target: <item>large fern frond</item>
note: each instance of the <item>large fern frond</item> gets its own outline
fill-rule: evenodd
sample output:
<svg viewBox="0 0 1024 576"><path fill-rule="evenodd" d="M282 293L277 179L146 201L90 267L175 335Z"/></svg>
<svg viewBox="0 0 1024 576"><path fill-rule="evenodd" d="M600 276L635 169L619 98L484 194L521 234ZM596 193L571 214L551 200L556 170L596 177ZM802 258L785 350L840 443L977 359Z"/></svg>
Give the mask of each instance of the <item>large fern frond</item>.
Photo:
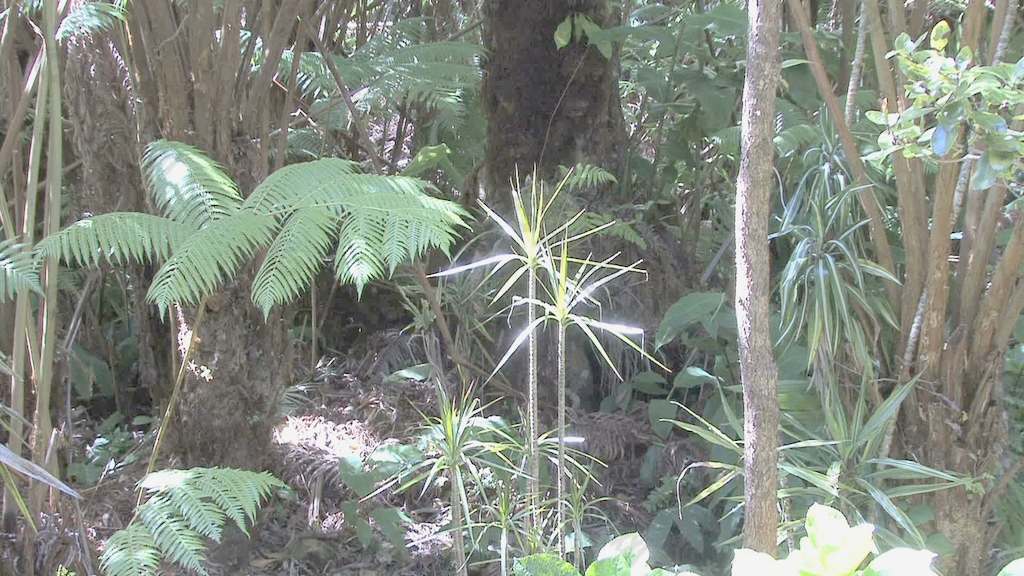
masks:
<svg viewBox="0 0 1024 576"><path fill-rule="evenodd" d="M270 474L240 470L213 468L197 468L188 470L165 470L148 475L139 485L151 496L139 509L136 520L108 540L100 562L107 576L154 576L162 560L166 560L195 573L207 574L203 564L207 538L219 542L226 519L231 518L243 531L248 532L248 523L253 521L260 505L275 489L284 486Z"/></svg>
<svg viewBox="0 0 1024 576"><path fill-rule="evenodd" d="M333 244L338 223L333 212L325 207L307 207L295 211L287 220L270 246L252 285L252 300L267 315L274 305L294 299L308 287L321 267L324 258Z"/></svg>
<svg viewBox="0 0 1024 576"><path fill-rule="evenodd" d="M146 299L158 305L162 314L171 305L177 303L195 305L205 296L211 294L223 283L231 278L243 262L251 257L256 251L269 243L277 226L276 220L271 216L242 211L216 221L216 225L209 226L196 232L177 247L173 254L155 274Z"/></svg>
<svg viewBox="0 0 1024 576"><path fill-rule="evenodd" d="M23 244L16 243L14 239L0 240L0 302L15 298L19 293L30 291L41 293L36 263L30 251L26 250Z"/></svg>
<svg viewBox="0 0 1024 576"><path fill-rule="evenodd" d="M359 190L348 195L342 206L343 213L335 264L336 277L342 282L353 282L359 290L371 280L389 275L403 262L420 256L430 247L440 248L446 255L457 234L457 229L464 225L463 214L458 205L423 194L404 193L386 194L375 194L368 190Z"/></svg>
<svg viewBox="0 0 1024 576"><path fill-rule="evenodd" d="M233 214L241 204L242 199L233 180L225 174L223 168L196 148L179 142L159 140L148 145L142 160L147 186L155 204L167 217L196 229L205 227L211 222Z"/></svg>
<svg viewBox="0 0 1024 576"><path fill-rule="evenodd" d="M272 214L287 221L306 209L315 207L327 209L340 223L338 246L334 260L337 278L342 282L353 282L360 290L368 281L388 275L403 262L416 258L430 248L437 248L447 253L460 227L465 226L465 213L457 204L432 197L426 193L429 184L415 178L358 174L354 162L333 158L285 167L268 177L243 204L243 210L263 214ZM275 251L272 269L267 269L253 293L254 299L265 310L274 305L287 302L307 286L315 271L314 266L321 254L318 249L313 254L282 250ZM295 231L290 231L284 243L300 242L304 247L329 242L331 236L321 232L307 238L298 238ZM313 213L303 213L305 219Z"/></svg>
<svg viewBox="0 0 1024 576"><path fill-rule="evenodd" d="M601 186L617 183L617 179L614 174L602 167L592 164L580 163L570 168L564 166L560 167L563 175L564 185L568 191L573 191L584 190Z"/></svg>
<svg viewBox="0 0 1024 576"><path fill-rule="evenodd" d="M49 236L38 243L35 250L38 256L60 258L66 262L81 266L94 266L104 261L116 264L124 264L130 262L147 263L166 259L172 251L197 232L196 228L163 217L133 212L115 212L95 216L81 220L56 233Z"/></svg>

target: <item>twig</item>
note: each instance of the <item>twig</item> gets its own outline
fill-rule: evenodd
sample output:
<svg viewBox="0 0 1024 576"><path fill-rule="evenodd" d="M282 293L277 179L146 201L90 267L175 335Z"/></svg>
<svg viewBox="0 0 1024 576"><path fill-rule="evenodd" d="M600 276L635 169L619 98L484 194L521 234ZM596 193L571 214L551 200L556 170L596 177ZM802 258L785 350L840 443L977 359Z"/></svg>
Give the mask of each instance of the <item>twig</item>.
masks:
<svg viewBox="0 0 1024 576"><path fill-rule="evenodd" d="M174 386L158 430L153 449L146 468L146 475L153 472L164 437L173 413L185 374L188 370L189 362L196 347L198 329L201 325L205 315L206 305L206 297L199 302L199 309L190 331L189 341L184 353L176 375ZM142 502L143 494L143 489L140 485L136 506L136 514Z"/></svg>

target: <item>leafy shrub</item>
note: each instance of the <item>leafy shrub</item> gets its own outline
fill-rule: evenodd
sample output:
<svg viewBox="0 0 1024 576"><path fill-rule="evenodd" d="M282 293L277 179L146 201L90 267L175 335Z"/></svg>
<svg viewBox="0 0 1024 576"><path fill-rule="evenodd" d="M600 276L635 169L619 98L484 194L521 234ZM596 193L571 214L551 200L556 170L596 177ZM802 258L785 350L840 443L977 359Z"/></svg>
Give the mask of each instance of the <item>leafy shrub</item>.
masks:
<svg viewBox="0 0 1024 576"><path fill-rule="evenodd" d="M801 539L800 546L784 559L776 559L766 554L746 549L737 550L732 567L732 576L759 576L766 573L775 576L935 576L930 564L936 555L926 550L895 548L874 557L861 569L866 559L876 551L873 535L874 527L868 523L851 527L842 513L828 506L814 505L808 513L805 523L807 536ZM619 536L603 547L594 563L587 568L584 576L697 576L692 572L678 568L652 568L648 565L649 549L641 537L636 533ZM513 572L514 576L581 576L572 566L552 554L539 554L516 560ZM1006 567L999 576L1013 576L1019 561Z"/></svg>

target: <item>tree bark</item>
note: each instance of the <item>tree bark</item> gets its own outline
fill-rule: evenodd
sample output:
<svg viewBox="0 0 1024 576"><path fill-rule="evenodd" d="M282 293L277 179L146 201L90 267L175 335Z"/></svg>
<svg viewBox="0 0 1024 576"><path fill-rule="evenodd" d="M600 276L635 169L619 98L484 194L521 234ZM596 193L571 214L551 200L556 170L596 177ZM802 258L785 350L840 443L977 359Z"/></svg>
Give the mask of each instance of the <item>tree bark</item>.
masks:
<svg viewBox="0 0 1024 576"><path fill-rule="evenodd" d="M68 44L65 70L64 97L73 134L71 142L75 155L81 162L79 186L69 200L69 211L72 221L97 214L115 211L146 211L146 197L139 166L139 145L127 72L118 64L124 60L106 33L71 39ZM139 387L148 390L156 407L166 397L168 380L167 330L162 327L152 308L145 301L145 291L150 277L145 266L135 265L126 268L131 301L132 330L138 351L137 380ZM85 314L79 332L82 344L99 357L105 357L99 318ZM127 388L124 382L116 382L115 398L118 410L128 418L131 414L131 399L123 395Z"/></svg>
<svg viewBox="0 0 1024 576"><path fill-rule="evenodd" d="M203 3L191 3L186 10L170 0L155 0L134 5L128 24L133 33L132 69L143 115L138 120L140 142L162 137L195 145L226 167L226 172L236 180L243 195L250 192L268 173L269 157L276 140L270 137L271 118L276 118L283 99L273 81L281 54L295 38L296 18L300 7L313 5L309 0L284 0L261 21L255 12L257 3L227 0L216 10ZM187 466L212 465L261 469L268 456L278 399L291 374L292 354L287 332L288 313L275 313L266 322L248 299L252 270L241 270L234 281L208 300L204 320L197 328L197 345L168 434L170 450ZM241 64L239 37L243 28L262 39L266 61L257 72ZM239 110L254 109L252 114L239 114ZM226 31L222 36L214 33L223 26Z"/></svg>
<svg viewBox="0 0 1024 576"><path fill-rule="evenodd" d="M618 93L617 57L608 59L583 39L558 50L554 38L555 30L569 15L584 14L599 26L608 27L617 17L605 2L593 0L495 0L486 4L486 28L484 36L489 52L484 72L483 101L488 120L487 157L487 183L497 202L504 202L507 194L498 193L519 175L524 178L536 167L541 179L549 179L560 164L570 166L582 162L598 165L616 172L625 139L625 131Z"/></svg>
<svg viewBox="0 0 1024 576"><path fill-rule="evenodd" d="M744 547L772 554L776 551L778 518L776 495L778 485L777 446L779 415L777 392L777 373L770 336L771 326L768 231L774 177L772 171L774 102L780 71L778 56L781 4L778 0L753 0L749 3L747 65L742 104L742 146L737 188L735 225L736 263L736 312L739 331L739 351L744 404L745 490Z"/></svg>

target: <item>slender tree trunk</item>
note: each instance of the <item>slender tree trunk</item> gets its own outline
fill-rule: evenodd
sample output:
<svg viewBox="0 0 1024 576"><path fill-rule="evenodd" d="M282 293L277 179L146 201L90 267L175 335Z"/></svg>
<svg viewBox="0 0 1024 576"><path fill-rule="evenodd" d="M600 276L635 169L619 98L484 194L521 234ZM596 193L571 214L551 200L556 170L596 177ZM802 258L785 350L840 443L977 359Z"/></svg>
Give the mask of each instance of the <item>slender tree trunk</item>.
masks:
<svg viewBox="0 0 1024 576"><path fill-rule="evenodd" d="M768 227L774 178L772 172L773 150L773 115L775 94L780 72L778 57L781 4L779 0L753 0L748 3L749 11L747 65L742 108L742 150L737 186L735 226L736 264L736 312L739 331L739 350L744 403L745 493L744 547L773 554L776 549L778 518L776 495L778 485L777 446L779 415L777 392L777 370L772 351L769 269Z"/></svg>

